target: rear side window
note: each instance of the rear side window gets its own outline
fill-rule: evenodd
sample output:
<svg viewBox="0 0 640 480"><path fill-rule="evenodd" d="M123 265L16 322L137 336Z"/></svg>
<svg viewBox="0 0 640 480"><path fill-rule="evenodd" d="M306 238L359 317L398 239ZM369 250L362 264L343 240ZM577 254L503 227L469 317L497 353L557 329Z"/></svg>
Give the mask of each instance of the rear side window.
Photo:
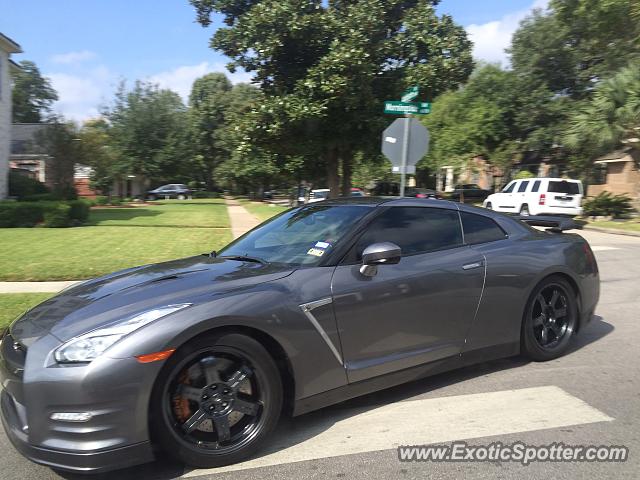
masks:
<svg viewBox="0 0 640 480"><path fill-rule="evenodd" d="M490 242L506 238L506 234L491 218L466 212L460 212L464 233L464 238L465 244L476 244Z"/></svg>
<svg viewBox="0 0 640 480"><path fill-rule="evenodd" d="M437 208L417 207L391 207L373 220L365 232L358 241L356 248L359 260L363 250L369 245L380 242L391 242L400 246L403 255L409 255L462 246L462 231L457 211Z"/></svg>
<svg viewBox="0 0 640 480"><path fill-rule="evenodd" d="M529 181L523 181L520 185L518 189L518 192L525 192L529 183Z"/></svg>
<svg viewBox="0 0 640 480"><path fill-rule="evenodd" d="M511 193L513 190L516 184L516 182L513 182L507 186L502 192L505 193Z"/></svg>
<svg viewBox="0 0 640 480"><path fill-rule="evenodd" d="M559 181L549 181L548 192L553 193L562 193L566 194L575 195L579 194L579 185L577 182Z"/></svg>
<svg viewBox="0 0 640 480"><path fill-rule="evenodd" d="M530 191L534 192L538 192L541 182L540 180L537 180L533 182L532 190Z"/></svg>

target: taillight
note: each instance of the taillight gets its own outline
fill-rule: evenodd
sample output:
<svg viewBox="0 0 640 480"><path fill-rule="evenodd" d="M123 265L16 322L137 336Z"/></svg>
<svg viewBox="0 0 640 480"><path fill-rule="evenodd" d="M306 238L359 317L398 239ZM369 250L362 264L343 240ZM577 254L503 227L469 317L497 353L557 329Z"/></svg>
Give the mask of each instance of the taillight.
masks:
<svg viewBox="0 0 640 480"><path fill-rule="evenodd" d="M544 194L540 194L539 201L539 205L545 205L546 197L547 196L543 193Z"/></svg>
<svg viewBox="0 0 640 480"><path fill-rule="evenodd" d="M588 264L590 265L593 272L598 272L598 269L596 260L592 250L591 249L588 243L584 242L586 243L583 243L583 250L587 259Z"/></svg>
<svg viewBox="0 0 640 480"><path fill-rule="evenodd" d="M416 196L416 198L427 198L427 195L422 193L418 193Z"/></svg>

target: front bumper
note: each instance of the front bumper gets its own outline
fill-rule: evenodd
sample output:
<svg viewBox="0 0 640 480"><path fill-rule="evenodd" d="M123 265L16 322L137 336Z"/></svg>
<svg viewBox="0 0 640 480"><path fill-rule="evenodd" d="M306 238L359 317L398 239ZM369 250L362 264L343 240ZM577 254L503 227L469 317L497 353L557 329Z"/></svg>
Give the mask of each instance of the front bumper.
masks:
<svg viewBox="0 0 640 480"><path fill-rule="evenodd" d="M43 337L22 351L15 348L14 338L7 334L0 343L0 402L2 423L10 441L20 453L32 461L58 469L80 472L101 472L153 461L154 457L148 433L148 401L158 367L151 364L143 365L130 358L117 360L104 357L85 366L61 366L51 362L50 353L60 342L52 336ZM69 422L52 420L50 415L55 412L91 412L92 418L85 422Z"/></svg>

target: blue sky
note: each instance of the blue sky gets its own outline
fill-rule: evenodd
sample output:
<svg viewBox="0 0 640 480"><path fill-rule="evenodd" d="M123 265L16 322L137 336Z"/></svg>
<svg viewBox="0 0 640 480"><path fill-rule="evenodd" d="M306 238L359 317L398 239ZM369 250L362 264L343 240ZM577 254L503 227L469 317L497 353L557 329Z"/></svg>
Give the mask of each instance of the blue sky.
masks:
<svg viewBox="0 0 640 480"><path fill-rule="evenodd" d="M114 87L121 78L150 80L186 96L194 79L210 71L225 71L226 58L208 47L209 39L219 22L206 29L194 22L195 14L187 0L0 0L0 32L10 37L22 46L24 53L13 57L16 61L24 59L35 61L43 73L50 78L60 97L56 110L73 119L82 120L96 115L99 106L112 98ZM457 22L466 28L475 44L474 54L478 59L507 62L504 50L520 20L534 7L544 7L548 0L442 0L438 12L452 15ZM248 81L251 76L241 72L230 76L234 82Z"/></svg>

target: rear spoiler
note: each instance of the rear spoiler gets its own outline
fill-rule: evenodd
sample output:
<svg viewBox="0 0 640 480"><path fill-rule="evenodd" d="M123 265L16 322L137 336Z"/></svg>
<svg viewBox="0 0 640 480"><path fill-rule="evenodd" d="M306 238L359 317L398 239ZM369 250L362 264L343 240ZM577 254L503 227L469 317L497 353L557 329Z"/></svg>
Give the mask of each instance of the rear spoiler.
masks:
<svg viewBox="0 0 640 480"><path fill-rule="evenodd" d="M518 219L531 226L548 227L548 231L559 233L563 231L580 228L582 226L571 218L567 217L545 216L519 216Z"/></svg>

